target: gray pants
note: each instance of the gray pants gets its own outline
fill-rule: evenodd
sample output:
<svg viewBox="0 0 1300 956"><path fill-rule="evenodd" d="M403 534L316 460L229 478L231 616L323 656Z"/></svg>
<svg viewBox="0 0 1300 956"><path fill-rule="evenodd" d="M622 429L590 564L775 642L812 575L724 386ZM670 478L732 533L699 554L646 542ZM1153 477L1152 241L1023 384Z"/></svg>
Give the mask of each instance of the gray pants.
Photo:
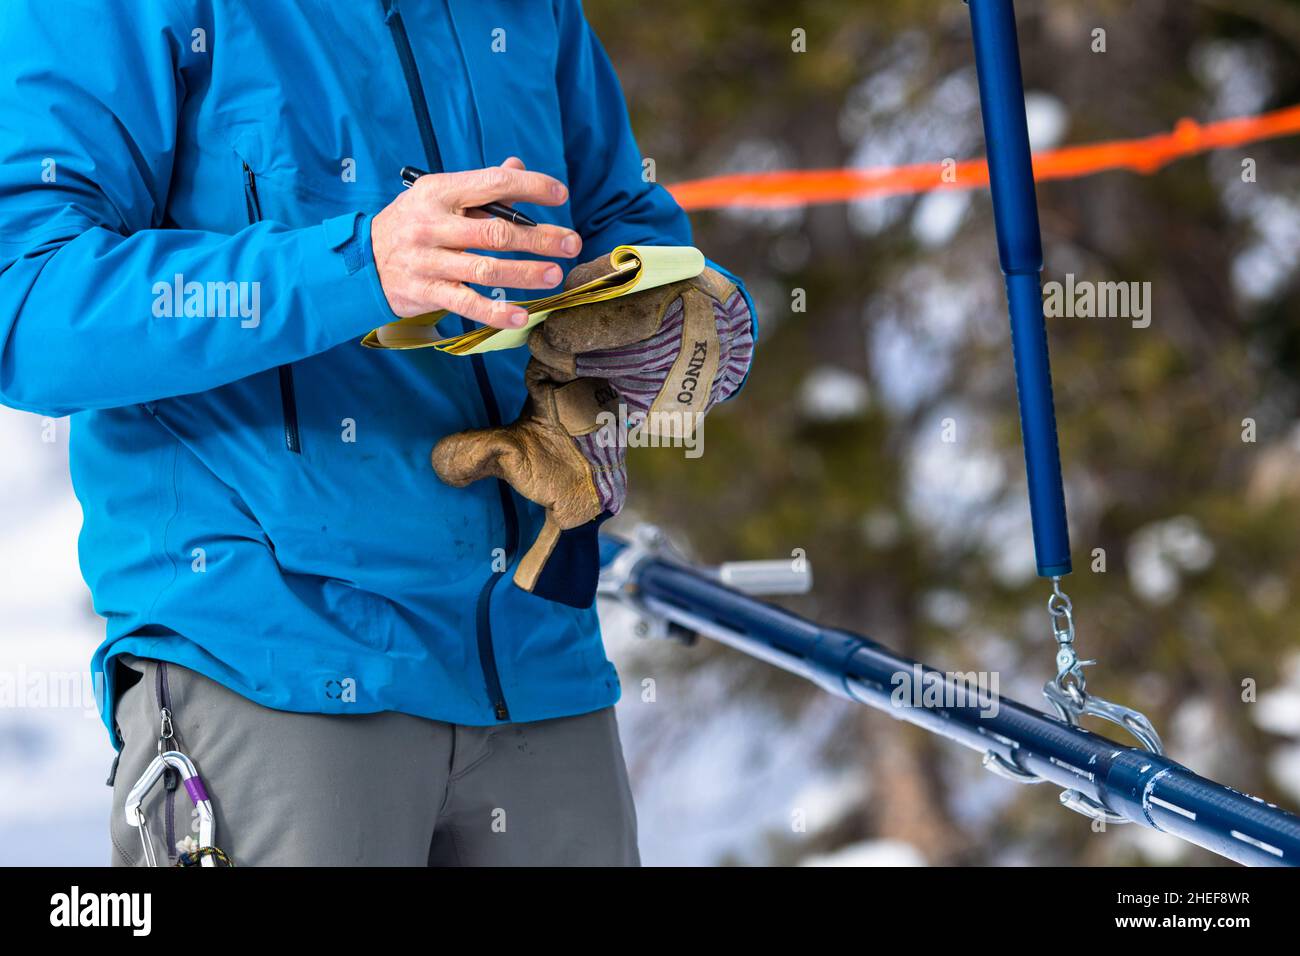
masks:
<svg viewBox="0 0 1300 956"><path fill-rule="evenodd" d="M239 865L339 866L344 865L638 865L635 814L613 708L569 718L484 727L459 726L392 712L350 716L293 713L267 709L186 668L167 663L165 670L177 747L194 761L216 812L216 844ZM115 776L111 831L114 866L144 865L140 834L124 820L125 796L157 753L160 724L157 662L124 656L118 660L142 677L120 694L116 718L125 742ZM161 780L141 805L160 866L176 856L165 840L197 833L192 804L183 786L169 793Z"/></svg>

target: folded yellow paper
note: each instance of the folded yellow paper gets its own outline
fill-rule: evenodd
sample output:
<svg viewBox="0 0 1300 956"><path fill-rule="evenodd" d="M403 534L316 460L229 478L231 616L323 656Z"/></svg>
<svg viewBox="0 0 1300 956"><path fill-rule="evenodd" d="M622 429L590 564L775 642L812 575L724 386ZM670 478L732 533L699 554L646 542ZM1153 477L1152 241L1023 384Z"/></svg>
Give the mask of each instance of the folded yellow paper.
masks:
<svg viewBox="0 0 1300 956"><path fill-rule="evenodd" d="M448 338L437 337L436 325L449 314L446 310L400 320L373 330L361 341L363 346L380 349L409 349L431 347L455 355L470 355L519 347L525 344L532 328L545 320L550 313L561 309L615 298L698 276L705 267L704 256L692 246L640 246L622 245L610 253L611 271L578 287L539 299L518 302L529 312L528 322L519 329L500 330L489 326L482 326L469 332Z"/></svg>

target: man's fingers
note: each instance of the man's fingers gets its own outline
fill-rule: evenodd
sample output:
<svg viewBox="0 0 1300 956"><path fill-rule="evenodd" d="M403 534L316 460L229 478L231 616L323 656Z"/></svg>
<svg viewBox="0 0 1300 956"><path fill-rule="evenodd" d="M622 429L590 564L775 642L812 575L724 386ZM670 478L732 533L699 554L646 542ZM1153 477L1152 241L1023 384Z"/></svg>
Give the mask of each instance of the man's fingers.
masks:
<svg viewBox="0 0 1300 956"><path fill-rule="evenodd" d="M564 276L560 267L551 262L505 259L459 252L444 252L433 264L444 277L467 283L489 286L524 289L545 289L557 286Z"/></svg>
<svg viewBox="0 0 1300 956"><path fill-rule="evenodd" d="M511 223L499 218L472 218L454 215L443 215L436 220L431 240L439 246L451 249L481 249L495 252L514 251L555 258L572 258L581 251L582 243L580 236L571 229L548 224L529 227Z"/></svg>
<svg viewBox="0 0 1300 956"><path fill-rule="evenodd" d="M516 305L482 296L461 283L444 280L438 280L431 285L427 297L436 306L489 326L506 329L522 326L527 318L527 311Z"/></svg>
<svg viewBox="0 0 1300 956"><path fill-rule="evenodd" d="M563 271L552 262L513 259L471 254L464 250L484 250L491 253L520 252L546 259L574 258L581 252L582 240L574 230L548 224L528 228L494 217L486 217L475 208L490 202L526 202L554 206L567 201L567 188L555 178L526 170L520 159L511 156L500 165L481 170L424 175L375 216L371 224L371 239L376 265L388 304L398 315L417 315L439 307L495 328L518 328L526 323L527 312L519 307L479 295L468 285L543 290L559 285Z"/></svg>
<svg viewBox="0 0 1300 956"><path fill-rule="evenodd" d="M558 180L545 174L507 166L498 166L483 169L432 175L420 178L417 183L444 204L447 209L457 212L491 202L530 202L546 206L560 205L568 199L568 189Z"/></svg>
<svg viewBox="0 0 1300 956"><path fill-rule="evenodd" d="M504 168L522 170L526 168L522 160L515 156L510 156L500 164ZM492 215L476 207L470 207L463 210L463 215L472 218L486 218Z"/></svg>
<svg viewBox="0 0 1300 956"><path fill-rule="evenodd" d="M498 218L473 219L462 216L446 216L439 220L436 227L439 241L444 247L458 249L482 249L495 252L514 251L555 258L572 258L581 251L582 240L574 230L548 224L531 227L514 224Z"/></svg>

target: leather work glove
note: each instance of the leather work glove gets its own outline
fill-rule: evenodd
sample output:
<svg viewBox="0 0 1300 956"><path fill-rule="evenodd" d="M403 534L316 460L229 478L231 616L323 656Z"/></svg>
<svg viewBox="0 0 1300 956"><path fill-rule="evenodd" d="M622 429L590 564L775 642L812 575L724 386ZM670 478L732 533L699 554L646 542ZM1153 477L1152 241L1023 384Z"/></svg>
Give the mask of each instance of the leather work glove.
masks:
<svg viewBox="0 0 1300 956"><path fill-rule="evenodd" d="M625 297L557 311L531 333L528 345L536 358L566 376L604 378L618 391L628 406L628 416L655 437L691 438L702 416L715 404L736 392L748 372L753 352L752 318L746 300L734 283L708 267L697 277ZM609 271L608 256L575 267L566 280L566 288L586 282Z"/></svg>
<svg viewBox="0 0 1300 956"><path fill-rule="evenodd" d="M485 477L504 478L517 492L545 508L544 527L517 567L513 580L523 589L582 608L591 605L599 572L599 558L595 532L600 522L621 511L626 493L625 444L618 432L618 393L605 382L594 378L559 379L543 364L531 358L524 375L529 397L519 418L509 426L471 430L447 436L437 443L432 452L432 466L443 481L459 488ZM582 528L590 529L580 540L563 541L565 532ZM558 547L567 554L567 559L547 568ZM570 564L578 564L581 570L568 580L564 574L576 571ZM598 417L603 410L612 413L608 419Z"/></svg>
<svg viewBox="0 0 1300 956"><path fill-rule="evenodd" d="M533 354L525 373L529 397L519 419L508 426L467 431L443 438L433 449L432 465L442 480L459 488L484 477L498 477L547 510L543 529L516 569L514 580L524 590L577 607L591 606L599 573L598 525L621 510L626 496L626 424L646 415L643 427L658 438L692 438L705 411L736 391L747 373L753 350L752 319L745 299L733 283L709 268L700 276L633 295L555 312L531 333L528 345ZM574 268L565 283L568 289L609 272L608 256Z"/></svg>

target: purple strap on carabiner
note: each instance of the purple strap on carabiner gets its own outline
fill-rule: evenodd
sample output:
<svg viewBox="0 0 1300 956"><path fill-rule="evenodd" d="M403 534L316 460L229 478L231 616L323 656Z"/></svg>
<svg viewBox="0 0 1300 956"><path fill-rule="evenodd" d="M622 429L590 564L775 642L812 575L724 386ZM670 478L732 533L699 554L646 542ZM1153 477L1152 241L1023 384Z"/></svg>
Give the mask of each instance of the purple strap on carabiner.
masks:
<svg viewBox="0 0 1300 956"><path fill-rule="evenodd" d="M184 786L192 801L196 804L209 799L200 777L196 776L184 779Z"/></svg>

